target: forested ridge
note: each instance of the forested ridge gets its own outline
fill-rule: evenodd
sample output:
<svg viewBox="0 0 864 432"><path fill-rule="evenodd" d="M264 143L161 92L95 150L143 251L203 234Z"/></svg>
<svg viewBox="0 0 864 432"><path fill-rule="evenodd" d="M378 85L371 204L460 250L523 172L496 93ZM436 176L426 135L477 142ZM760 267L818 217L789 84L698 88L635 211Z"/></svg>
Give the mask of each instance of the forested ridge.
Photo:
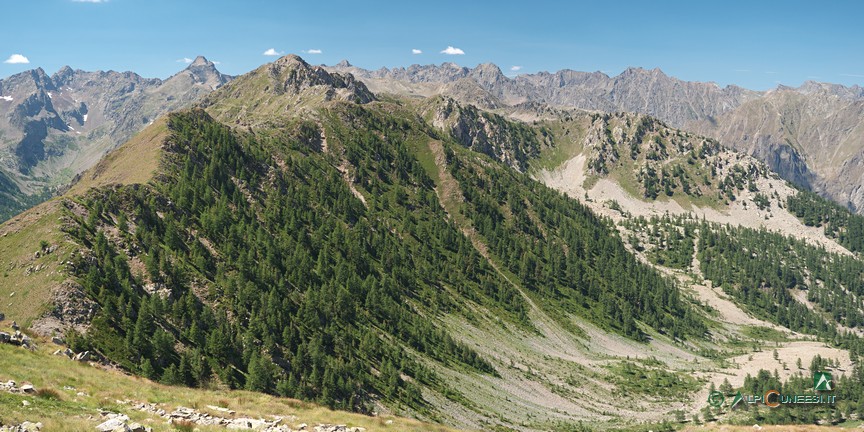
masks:
<svg viewBox="0 0 864 432"><path fill-rule="evenodd" d="M864 252L864 216L852 213L847 209L812 192L801 190L797 194L787 197L787 208L808 226L823 227L825 235L836 239L841 244L851 251L856 252Z"/></svg>
<svg viewBox="0 0 864 432"><path fill-rule="evenodd" d="M199 108L170 115L159 171L149 184L105 187L66 200L66 231L83 249L68 267L98 308L87 335L69 334L73 350L94 350L126 370L171 385L240 388L287 396L360 412L387 410L434 420L447 418L439 409L443 399L479 413L484 410L447 377L450 372L491 380L503 376L506 359L488 357L452 326L453 320L480 327L491 324L511 334L538 335L533 317L543 313L578 338L588 340L582 321L643 344L658 338L698 350L715 342L709 315L680 292L676 282L638 259L631 251L643 252L652 264L688 271L695 257L704 277L723 289L753 315L850 350L854 357L864 353L861 338L836 326L864 327L864 315L858 306L864 267L855 257L838 255L777 233L714 224L684 216L647 219L625 217L629 246L623 242L612 220L595 215L586 205L529 177L512 164L536 153L510 148L524 144L532 129L495 116L495 135L478 143L484 128L459 137L460 128L433 128L409 104L394 100L364 104L348 101L314 104L314 115L296 114L254 126L228 127ZM597 132L607 145L594 150L610 164L619 159L612 141L630 142L634 178L647 189L638 167L659 167L670 160L666 190L717 203L735 199L734 191L758 191L752 179L767 176L757 165L741 168L736 158L722 158L719 144L627 118L615 120L629 128L622 132L596 117ZM823 211L819 224L834 223L827 231L846 244L854 220ZM849 407L859 402L860 370L849 381ZM794 298L795 289L805 293L814 310ZM680 381L684 393L699 383ZM813 206L789 201L790 210Z"/></svg>
<svg viewBox="0 0 864 432"><path fill-rule="evenodd" d="M462 210L474 222L497 256L519 279L514 286L503 278L449 219L438 201L434 182L418 158L416 143L430 138L430 129L411 116L342 102L322 111L322 124L296 120L280 129L238 132L220 124L199 109L171 115L160 174L149 184L96 189L68 204L68 233L88 251L70 265L87 294L100 305L87 336L69 335L74 350L93 349L127 370L170 384L243 388L321 402L329 406L360 411L374 411L375 401L435 418L435 410L421 396L425 387L467 407L473 405L428 367L431 363L473 374L498 375L493 365L438 324L442 314L457 314L473 321L478 308L528 332L533 331L519 287L524 287L548 309L561 315L578 314L602 326L641 341L646 338L637 321L678 338L700 338L706 327L672 284L628 254L616 232L581 204L479 154L447 141L447 155L468 201ZM328 152L319 144L321 131L326 131Z"/></svg>

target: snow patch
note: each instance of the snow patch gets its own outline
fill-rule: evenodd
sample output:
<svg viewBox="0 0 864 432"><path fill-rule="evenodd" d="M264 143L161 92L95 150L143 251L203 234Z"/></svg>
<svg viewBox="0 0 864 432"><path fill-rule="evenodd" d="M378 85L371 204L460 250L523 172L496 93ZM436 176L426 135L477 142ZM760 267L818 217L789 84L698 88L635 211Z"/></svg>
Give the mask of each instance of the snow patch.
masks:
<svg viewBox="0 0 864 432"><path fill-rule="evenodd" d="M51 92L47 92L47 94L49 97L49 99L53 99L53 96Z"/></svg>
<svg viewBox="0 0 864 432"><path fill-rule="evenodd" d="M75 131L75 130L72 126L67 124L67 126L70 130Z"/></svg>
<svg viewBox="0 0 864 432"><path fill-rule="evenodd" d="M9 102L13 101L13 97L9 96L0 96L0 99L2 99Z"/></svg>
<svg viewBox="0 0 864 432"><path fill-rule="evenodd" d="M83 117L83 122L86 122L88 117L88 114L84 114Z"/></svg>

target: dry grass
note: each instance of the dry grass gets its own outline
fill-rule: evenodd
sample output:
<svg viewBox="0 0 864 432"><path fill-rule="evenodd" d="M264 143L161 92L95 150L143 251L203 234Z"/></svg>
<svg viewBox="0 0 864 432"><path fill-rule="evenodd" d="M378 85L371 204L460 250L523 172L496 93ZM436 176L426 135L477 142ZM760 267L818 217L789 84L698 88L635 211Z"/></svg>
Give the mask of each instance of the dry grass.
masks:
<svg viewBox="0 0 864 432"><path fill-rule="evenodd" d="M78 195L82 194L91 188L114 184L130 184L145 183L151 179L159 164L162 143L168 135L167 116L160 119L137 134L122 146L107 155L92 168L82 174L80 180L71 187L66 195Z"/></svg>
<svg viewBox="0 0 864 432"><path fill-rule="evenodd" d="M145 379L74 362L62 356L53 356L48 353L53 347L50 343L41 340L39 350L32 352L9 345L0 345L0 381L13 380L19 383L30 382L46 397L0 393L0 423L15 423L25 421L42 421L47 431L92 431L102 420L97 412L100 408L129 415L132 420L153 427L154 431L175 430L164 419L134 410L128 405L116 402L126 400L159 404L164 409L170 411L180 406L202 409L208 405L222 406L237 411L236 417L269 418L277 416L298 418L287 423L291 426L301 423L312 425L325 423L364 427L369 431L452 431L449 428L396 417L371 417L358 414L335 411L302 401L243 391L194 389L165 386ZM197 426L200 431L225 430L220 428ZM23 399L31 403L26 407L22 405ZM83 392L86 396L78 396L78 392Z"/></svg>

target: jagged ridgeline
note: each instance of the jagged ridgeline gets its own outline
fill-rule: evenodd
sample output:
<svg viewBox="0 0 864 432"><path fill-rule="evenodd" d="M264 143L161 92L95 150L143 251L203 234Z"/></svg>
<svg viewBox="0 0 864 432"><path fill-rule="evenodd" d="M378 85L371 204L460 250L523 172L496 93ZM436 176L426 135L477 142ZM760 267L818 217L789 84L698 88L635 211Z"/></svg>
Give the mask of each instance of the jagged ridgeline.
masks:
<svg viewBox="0 0 864 432"><path fill-rule="evenodd" d="M274 88L255 72L216 92L207 109L242 126L233 130L200 109L171 114L159 172L149 184L98 188L66 202L72 222L66 230L86 251L70 265L86 292L100 307L87 335L72 337L73 350L94 349L128 370L168 383L196 386L225 385L291 396L360 411L375 410L376 403L435 419L436 407L426 395L430 392L469 407L473 404L434 371L442 367L468 374L498 375L495 368L443 324L442 316L453 315L475 322L481 315L497 317L508 331L535 332L527 310L535 303L564 323L577 314L606 329L643 341L649 328L678 338L701 338L706 328L672 283L628 253L610 222L597 217L579 203L438 131L405 105L338 96L355 82L307 73L287 72L288 77L311 77L341 88L314 98L301 86ZM279 117L274 92L289 93L315 115ZM273 80L286 81L285 70L266 71ZM458 192L444 190L445 177L456 182ZM256 116L255 107L265 107L266 121ZM241 94L244 85L260 93ZM445 161L437 160L435 149L442 150ZM578 334L579 328L570 321L567 327Z"/></svg>

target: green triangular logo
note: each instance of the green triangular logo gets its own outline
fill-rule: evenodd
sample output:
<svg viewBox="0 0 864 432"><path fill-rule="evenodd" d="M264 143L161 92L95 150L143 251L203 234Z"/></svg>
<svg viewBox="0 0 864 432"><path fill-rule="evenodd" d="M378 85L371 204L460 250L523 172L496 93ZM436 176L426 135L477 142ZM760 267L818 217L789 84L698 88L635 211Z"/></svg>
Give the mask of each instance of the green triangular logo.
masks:
<svg viewBox="0 0 864 432"><path fill-rule="evenodd" d="M827 372L814 372L813 376L814 388L817 391L833 391L833 379L831 374Z"/></svg>
<svg viewBox="0 0 864 432"><path fill-rule="evenodd" d="M730 409L736 408L735 407L736 405L742 401L743 397L740 391L738 391L734 398L730 407Z"/></svg>

